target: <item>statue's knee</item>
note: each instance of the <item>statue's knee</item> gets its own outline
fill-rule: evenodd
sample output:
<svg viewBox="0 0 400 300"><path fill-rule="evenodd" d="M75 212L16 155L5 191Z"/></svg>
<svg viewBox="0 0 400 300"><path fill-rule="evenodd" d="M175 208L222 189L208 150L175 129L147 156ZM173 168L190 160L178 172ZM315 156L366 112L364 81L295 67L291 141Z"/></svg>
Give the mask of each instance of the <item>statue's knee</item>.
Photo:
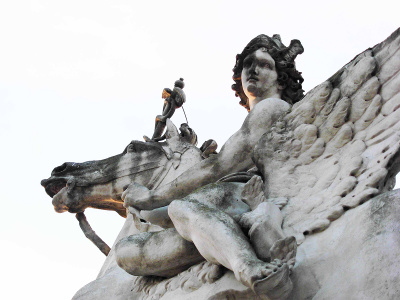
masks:
<svg viewBox="0 0 400 300"><path fill-rule="evenodd" d="M186 222L190 222L193 216L198 214L200 204L195 201L193 201L188 199L186 200L175 200L171 202L168 208L168 214L171 219L173 222L178 220Z"/></svg>
<svg viewBox="0 0 400 300"><path fill-rule="evenodd" d="M185 211L185 201L177 200L175 200L171 202L168 207L168 214L171 219L174 220L181 218L182 218L183 215Z"/></svg>
<svg viewBox="0 0 400 300"><path fill-rule="evenodd" d="M142 248L143 248L143 239L141 239L139 235L134 235L132 236L126 237L122 239L116 244L115 249L115 253L116 261L119 267L120 267L130 274L138 276L142 274L146 270L143 270L143 260L144 260Z"/></svg>
<svg viewBox="0 0 400 300"><path fill-rule="evenodd" d="M184 239L191 241L191 230L187 230L192 226L193 214L193 209L192 204L188 201L175 200L168 206L168 214L173 223L175 228Z"/></svg>

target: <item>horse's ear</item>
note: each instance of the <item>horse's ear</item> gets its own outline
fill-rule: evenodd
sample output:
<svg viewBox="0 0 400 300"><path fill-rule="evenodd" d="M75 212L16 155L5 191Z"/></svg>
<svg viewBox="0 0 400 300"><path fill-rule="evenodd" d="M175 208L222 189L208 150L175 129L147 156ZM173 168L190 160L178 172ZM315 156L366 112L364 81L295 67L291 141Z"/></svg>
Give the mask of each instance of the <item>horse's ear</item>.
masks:
<svg viewBox="0 0 400 300"><path fill-rule="evenodd" d="M180 136L178 130L171 120L168 118L166 121L167 128L166 135L166 140L170 142L177 142L180 140Z"/></svg>

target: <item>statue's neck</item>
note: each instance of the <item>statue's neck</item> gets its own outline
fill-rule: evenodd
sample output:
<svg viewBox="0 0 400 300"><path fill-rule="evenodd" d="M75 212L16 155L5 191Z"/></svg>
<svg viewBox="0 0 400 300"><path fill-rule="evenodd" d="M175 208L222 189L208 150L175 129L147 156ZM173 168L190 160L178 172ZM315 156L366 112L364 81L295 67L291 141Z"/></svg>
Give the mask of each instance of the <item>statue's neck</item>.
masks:
<svg viewBox="0 0 400 300"><path fill-rule="evenodd" d="M271 95L267 97L257 97L253 99L249 99L249 103L250 111L253 109L256 104L262 101L270 98L281 99L280 94L278 93Z"/></svg>

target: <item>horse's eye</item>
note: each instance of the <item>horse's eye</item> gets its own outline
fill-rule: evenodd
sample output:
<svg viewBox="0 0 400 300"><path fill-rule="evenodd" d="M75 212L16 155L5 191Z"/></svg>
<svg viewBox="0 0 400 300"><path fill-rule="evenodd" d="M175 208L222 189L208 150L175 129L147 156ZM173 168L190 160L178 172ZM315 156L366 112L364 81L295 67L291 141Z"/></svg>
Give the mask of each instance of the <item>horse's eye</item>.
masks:
<svg viewBox="0 0 400 300"><path fill-rule="evenodd" d="M129 144L127 148L127 151L128 153L135 152L135 146L133 144Z"/></svg>

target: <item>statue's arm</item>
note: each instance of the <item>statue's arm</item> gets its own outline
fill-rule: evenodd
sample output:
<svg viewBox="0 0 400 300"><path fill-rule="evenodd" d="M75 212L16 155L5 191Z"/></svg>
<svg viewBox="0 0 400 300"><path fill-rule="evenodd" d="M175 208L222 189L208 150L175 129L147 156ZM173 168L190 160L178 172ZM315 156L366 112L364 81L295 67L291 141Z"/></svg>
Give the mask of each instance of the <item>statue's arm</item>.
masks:
<svg viewBox="0 0 400 300"><path fill-rule="evenodd" d="M276 99L269 99L261 102L249 113L239 131L232 135L224 145L219 153L208 158L197 164L185 172L173 181L155 190L150 191L145 188L137 187L125 193L124 198L128 195L130 199L125 199L125 205L130 205L140 209L149 210L168 205L175 199L179 199L189 194L195 190L203 186L216 181L222 177L231 173L246 170L252 167L253 163L251 159L251 154L255 145L260 138L281 115L287 111L290 107L286 102Z"/></svg>
<svg viewBox="0 0 400 300"><path fill-rule="evenodd" d="M141 210L150 210L169 205L173 200L182 198L197 189L203 186L216 181L225 175L238 171L247 169L252 165L251 156L251 147L246 142L246 138L240 129L228 140L219 153L208 158L190 168L173 181L154 190L149 190L145 187L134 183L130 184L126 191L121 195L125 206L132 206ZM237 161L233 165L232 161Z"/></svg>

